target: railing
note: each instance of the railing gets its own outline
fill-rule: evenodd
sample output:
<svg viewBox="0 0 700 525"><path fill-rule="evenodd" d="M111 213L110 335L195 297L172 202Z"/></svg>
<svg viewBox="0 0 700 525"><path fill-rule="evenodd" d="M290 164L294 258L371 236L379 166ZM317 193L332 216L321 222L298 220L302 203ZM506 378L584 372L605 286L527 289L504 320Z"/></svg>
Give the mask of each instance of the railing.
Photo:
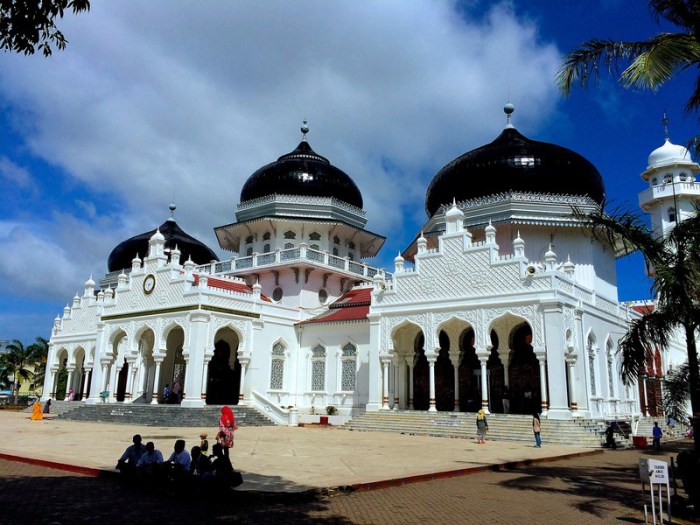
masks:
<svg viewBox="0 0 700 525"><path fill-rule="evenodd" d="M197 273L211 274L228 273L233 271L263 267L267 267L277 264L283 263L287 264L296 261L310 261L363 277L371 278L378 274L380 270L350 259L333 255L329 253L312 249L302 244L301 248L297 247L232 259L215 263L206 264L195 267ZM385 278L392 281L393 275L384 271Z"/></svg>

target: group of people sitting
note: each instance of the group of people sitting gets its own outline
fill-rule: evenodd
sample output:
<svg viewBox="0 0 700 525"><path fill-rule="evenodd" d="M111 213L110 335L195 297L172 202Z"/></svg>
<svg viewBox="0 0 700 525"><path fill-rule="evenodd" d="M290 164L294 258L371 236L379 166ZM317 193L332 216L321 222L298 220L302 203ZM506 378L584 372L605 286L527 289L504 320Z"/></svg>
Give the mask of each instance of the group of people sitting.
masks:
<svg viewBox="0 0 700 525"><path fill-rule="evenodd" d="M126 485L168 486L175 494L182 493L187 489L193 488L199 491L226 491L241 484L242 480L240 474L235 471L227 454L224 453L224 448L219 442L213 445L211 458L208 454L208 443L205 433L201 435L202 440L199 446L192 447L189 453L185 448L185 440L179 439L175 442L173 452L165 462L161 452L155 448L154 442L150 441L143 447L141 435L137 434L133 436L133 444L127 448L118 461L116 467L121 472Z"/></svg>

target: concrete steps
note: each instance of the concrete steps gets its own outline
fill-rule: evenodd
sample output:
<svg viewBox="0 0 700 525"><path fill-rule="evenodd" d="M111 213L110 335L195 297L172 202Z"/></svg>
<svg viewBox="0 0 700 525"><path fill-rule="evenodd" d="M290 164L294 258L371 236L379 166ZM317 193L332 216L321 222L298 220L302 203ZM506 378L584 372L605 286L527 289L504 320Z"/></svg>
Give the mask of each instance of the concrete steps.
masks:
<svg viewBox="0 0 700 525"><path fill-rule="evenodd" d="M378 412L368 412L351 420L340 428L353 431L375 431L396 432L401 434L474 439L476 432L476 414L470 413L431 412L423 411L382 411ZM604 421L584 420L548 420L543 418L541 422L541 435L544 444L551 443L597 448L601 446L606 425ZM534 442L531 416L494 414L487 416L490 430L486 439L498 441ZM621 435L616 435L618 446L625 447L630 441Z"/></svg>
<svg viewBox="0 0 700 525"><path fill-rule="evenodd" d="M202 408L185 408L178 405L155 405L135 403L128 404L116 403L88 405L74 402L75 408L57 415L56 419L76 421L88 421L153 426L184 427L208 427L217 426L220 416L221 406L210 405ZM238 426L274 426L273 422L263 414L252 407L242 406L231 406Z"/></svg>
<svg viewBox="0 0 700 525"><path fill-rule="evenodd" d="M70 412L73 410L80 408L83 404L79 402L72 402L52 400L50 408L50 414L52 415L59 416ZM30 405L29 407L23 410L23 412L28 413L32 413L33 407ZM45 405L42 403L42 407Z"/></svg>

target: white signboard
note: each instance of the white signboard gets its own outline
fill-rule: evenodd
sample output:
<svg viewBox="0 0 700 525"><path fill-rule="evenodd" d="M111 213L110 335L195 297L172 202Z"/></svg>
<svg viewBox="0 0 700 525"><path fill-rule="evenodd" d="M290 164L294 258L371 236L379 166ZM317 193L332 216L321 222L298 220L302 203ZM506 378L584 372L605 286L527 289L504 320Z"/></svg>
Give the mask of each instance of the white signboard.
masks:
<svg viewBox="0 0 700 525"><path fill-rule="evenodd" d="M669 484L670 480L668 470L668 464L664 461L656 460L648 458L640 458L639 462L640 476L642 482L654 484Z"/></svg>

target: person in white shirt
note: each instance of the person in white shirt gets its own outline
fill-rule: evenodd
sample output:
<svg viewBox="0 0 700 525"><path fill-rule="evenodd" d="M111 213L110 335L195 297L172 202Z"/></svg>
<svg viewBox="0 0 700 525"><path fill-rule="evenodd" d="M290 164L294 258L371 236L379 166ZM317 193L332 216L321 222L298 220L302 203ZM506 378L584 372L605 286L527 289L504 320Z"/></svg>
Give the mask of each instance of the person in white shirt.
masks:
<svg viewBox="0 0 700 525"><path fill-rule="evenodd" d="M143 471L149 473L153 471L154 465L163 464L163 458L162 453L158 450L156 450L153 442L148 442L146 445L146 451L141 457L138 461L136 465L137 469L143 469Z"/></svg>
<svg viewBox="0 0 700 525"><path fill-rule="evenodd" d="M177 440L174 446L174 450L167 462L176 468L181 468L185 471L189 471L191 461L191 457L189 453L185 449L185 440Z"/></svg>

